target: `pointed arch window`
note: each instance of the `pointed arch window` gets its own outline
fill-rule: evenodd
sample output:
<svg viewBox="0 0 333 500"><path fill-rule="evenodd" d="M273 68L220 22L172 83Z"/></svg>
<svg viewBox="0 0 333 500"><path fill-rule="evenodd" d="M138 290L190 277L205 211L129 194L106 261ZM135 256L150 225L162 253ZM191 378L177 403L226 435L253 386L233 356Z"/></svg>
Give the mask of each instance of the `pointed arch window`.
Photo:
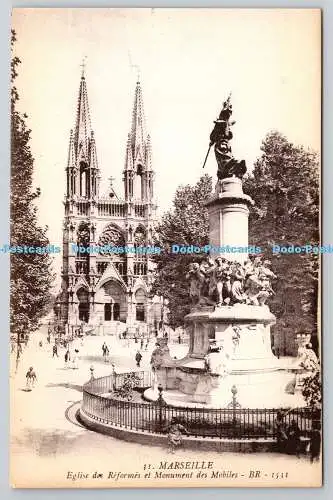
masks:
<svg viewBox="0 0 333 500"><path fill-rule="evenodd" d="M82 161L80 163L79 179L80 177L80 196L85 197L89 197L90 195L90 175L88 166L86 162Z"/></svg>

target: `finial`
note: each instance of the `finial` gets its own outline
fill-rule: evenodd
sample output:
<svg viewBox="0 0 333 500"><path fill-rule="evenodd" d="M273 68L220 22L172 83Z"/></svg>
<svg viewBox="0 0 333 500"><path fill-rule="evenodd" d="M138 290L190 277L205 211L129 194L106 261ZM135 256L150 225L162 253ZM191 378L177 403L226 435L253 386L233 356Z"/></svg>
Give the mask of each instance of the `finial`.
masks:
<svg viewBox="0 0 333 500"><path fill-rule="evenodd" d="M81 78L84 79L85 77L85 69L87 56L84 56L82 60L82 62L80 66L81 66Z"/></svg>

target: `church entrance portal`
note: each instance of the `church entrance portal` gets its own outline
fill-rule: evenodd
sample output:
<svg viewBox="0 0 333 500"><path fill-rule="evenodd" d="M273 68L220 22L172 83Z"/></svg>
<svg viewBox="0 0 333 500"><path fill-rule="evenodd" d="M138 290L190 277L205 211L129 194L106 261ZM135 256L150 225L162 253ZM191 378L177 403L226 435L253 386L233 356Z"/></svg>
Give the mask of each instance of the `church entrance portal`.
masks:
<svg viewBox="0 0 333 500"><path fill-rule="evenodd" d="M88 291L82 288L77 293L77 295L79 302L78 310L79 314L79 320L88 323L89 321L89 298Z"/></svg>
<svg viewBox="0 0 333 500"><path fill-rule="evenodd" d="M120 319L120 304L118 303L106 303L104 306L104 321L119 321Z"/></svg>
<svg viewBox="0 0 333 500"><path fill-rule="evenodd" d="M104 284L103 288L104 296L101 300L104 300L104 321L126 321L127 311L127 306L126 295L123 289L120 284L115 281L111 280Z"/></svg>

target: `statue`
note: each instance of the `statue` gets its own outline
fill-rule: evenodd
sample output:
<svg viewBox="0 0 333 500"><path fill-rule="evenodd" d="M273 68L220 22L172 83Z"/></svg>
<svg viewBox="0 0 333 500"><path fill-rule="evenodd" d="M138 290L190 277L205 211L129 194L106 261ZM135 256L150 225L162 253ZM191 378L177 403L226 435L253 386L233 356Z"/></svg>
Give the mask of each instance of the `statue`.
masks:
<svg viewBox="0 0 333 500"><path fill-rule="evenodd" d="M233 303L246 303L246 295L244 292L244 285L245 271L240 263L235 263L232 270L232 279L231 292L231 296Z"/></svg>
<svg viewBox="0 0 333 500"><path fill-rule="evenodd" d="M216 290L218 298L217 302L217 306L222 306L224 302L225 304L229 304L231 299L231 284L230 280L231 276L231 270L229 265L227 259L222 257L218 257L215 262L216 262L215 270L214 271L214 275Z"/></svg>
<svg viewBox="0 0 333 500"><path fill-rule="evenodd" d="M152 353L150 363L153 375L154 383L153 385L156 389L159 384L164 383L163 371L161 371L165 364L172 361L167 343L161 345L157 341L155 348Z"/></svg>
<svg viewBox="0 0 333 500"><path fill-rule="evenodd" d="M268 298L275 294L271 285L271 280L276 279L276 276L269 267L271 263L267 259L262 263L261 257L256 257L252 260L247 260L243 264L236 262L232 262L223 257L219 257L214 261L210 256L201 261L201 263L195 262L190 264L186 278L189 282L189 292L193 305L216 305L220 307L224 305L245 304L259 306L265 306Z"/></svg>
<svg viewBox="0 0 333 500"><path fill-rule="evenodd" d="M234 177L242 178L246 172L246 165L244 160L239 161L234 158L231 151L231 147L229 143L233 136L231 129L231 126L235 124L235 121L229 121L232 114L232 107L229 96L227 100L223 103L223 107L221 111L218 119L214 121L215 125L213 130L210 135L210 143L208 152L214 144L215 155L218 166L217 176L219 180L229 177Z"/></svg>
<svg viewBox="0 0 333 500"><path fill-rule="evenodd" d="M192 304L196 304L200 301L201 293L201 289L203 278L200 268L200 264L196 263L190 263L188 272L185 278L190 282L190 286L189 293L191 298Z"/></svg>

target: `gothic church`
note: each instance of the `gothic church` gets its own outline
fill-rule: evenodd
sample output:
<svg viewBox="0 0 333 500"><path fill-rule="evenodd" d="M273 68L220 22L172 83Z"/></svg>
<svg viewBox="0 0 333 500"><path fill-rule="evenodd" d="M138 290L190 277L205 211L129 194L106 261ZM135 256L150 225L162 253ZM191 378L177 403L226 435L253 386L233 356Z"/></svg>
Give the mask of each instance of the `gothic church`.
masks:
<svg viewBox="0 0 333 500"><path fill-rule="evenodd" d="M98 164L94 133L91 127L86 80L84 72L81 77L75 126L70 135L68 162L66 171L67 183L63 232L63 260L61 293L58 298L59 318L68 329L83 322L95 329L97 326L110 327L116 322L124 322L129 331L134 330L138 323L152 324L155 308L149 295L153 274L153 266L150 255L133 251L129 253L108 253L75 251L75 247L98 247L108 245L120 247L129 246L135 247L152 245L153 234L156 221L156 206L154 200L154 173L152 169L150 136L146 134L141 85L139 80L136 85L131 127L126 146L125 165L123 172L124 193L123 197L118 197L111 183L110 190L107 196L100 195L100 170Z"/></svg>

